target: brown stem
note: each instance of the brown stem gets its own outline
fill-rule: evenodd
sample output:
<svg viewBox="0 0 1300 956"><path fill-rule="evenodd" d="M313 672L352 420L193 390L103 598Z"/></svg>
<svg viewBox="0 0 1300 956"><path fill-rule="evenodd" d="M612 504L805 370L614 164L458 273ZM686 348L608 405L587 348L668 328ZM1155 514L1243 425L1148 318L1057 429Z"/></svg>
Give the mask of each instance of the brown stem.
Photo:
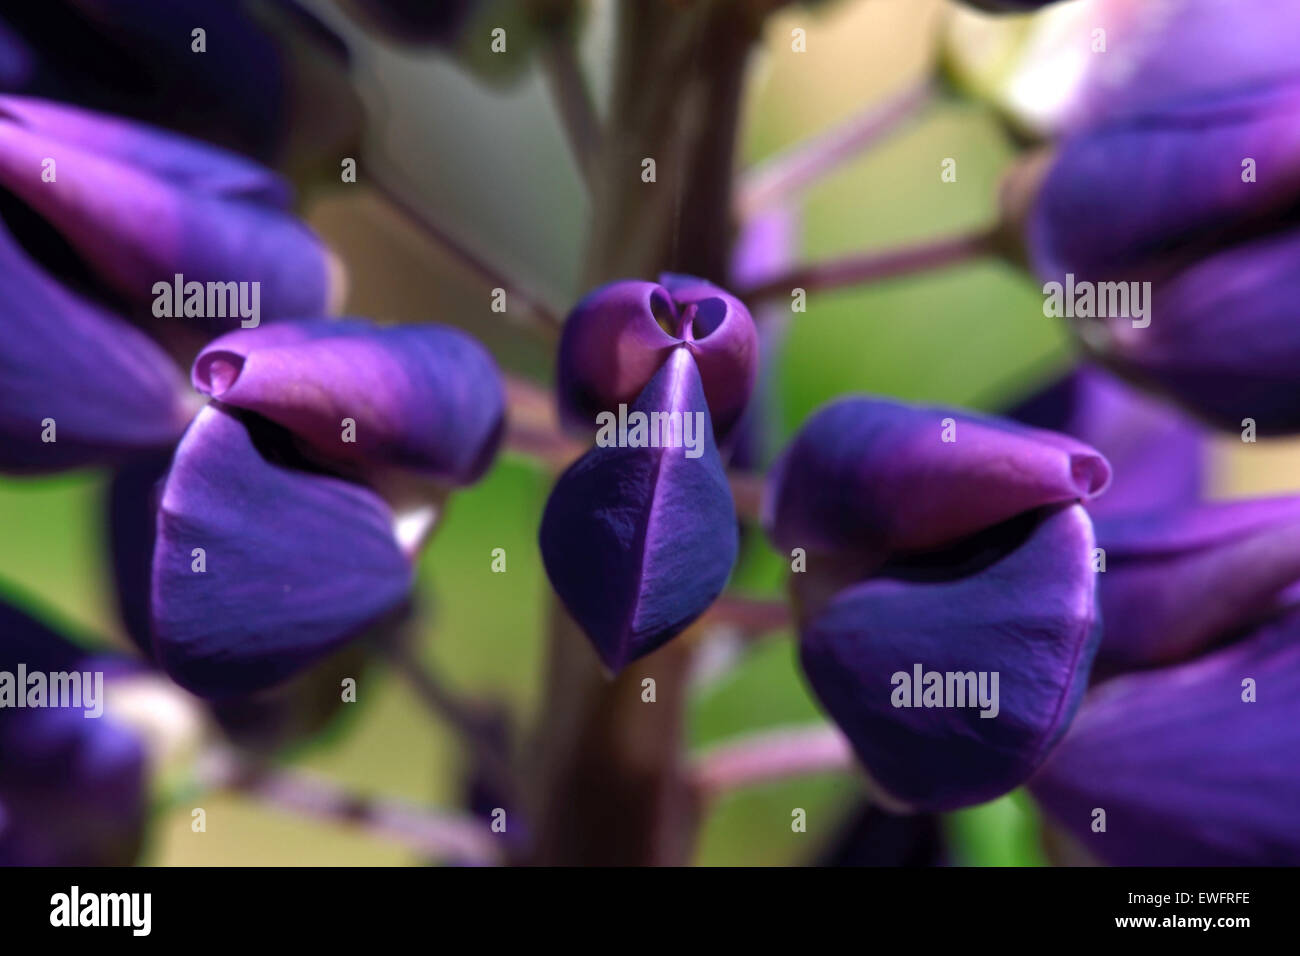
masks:
<svg viewBox="0 0 1300 956"><path fill-rule="evenodd" d="M686 272L717 281L725 279L734 225L730 217L734 150L744 65L762 19L741 0L699 0L685 5L654 0L626 0L621 5L616 71L608 124L593 182L593 224L584 277L588 287L618 278L652 277L665 270ZM541 863L651 865L686 863L692 852L696 815L684 757L684 723L692 650L684 634L611 679L602 672L589 642L557 602L553 602L549 671L544 699L549 701L537 747L536 861ZM656 181L642 181L643 159L655 159ZM654 702L645 701L646 679L654 679Z"/></svg>
<svg viewBox="0 0 1300 956"><path fill-rule="evenodd" d="M573 37L569 31L558 31L542 47L541 55L546 77L572 153L584 180L590 184L599 150L600 125L588 85L577 57Z"/></svg>

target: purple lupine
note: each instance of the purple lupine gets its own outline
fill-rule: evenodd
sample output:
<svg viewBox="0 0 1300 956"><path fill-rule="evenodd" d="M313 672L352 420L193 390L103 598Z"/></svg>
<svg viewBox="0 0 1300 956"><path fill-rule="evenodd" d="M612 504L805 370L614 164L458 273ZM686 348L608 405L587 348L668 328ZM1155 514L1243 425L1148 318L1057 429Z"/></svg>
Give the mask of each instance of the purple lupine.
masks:
<svg viewBox="0 0 1300 956"><path fill-rule="evenodd" d="M0 464L5 470L44 471L108 462L171 446L180 435L197 405L174 359L189 356L210 334L253 321L239 315L162 317L161 296L194 283L246 283L257 290L257 324L292 316L327 314L338 296L339 276L325 247L289 210L289 188L278 176L232 154L141 125L63 105L16 97L0 97L0 253L6 308L0 318L0 431L5 437Z"/></svg>
<svg viewBox="0 0 1300 956"><path fill-rule="evenodd" d="M540 532L541 551L552 585L610 670L616 671L679 634L713 602L726 584L738 552L736 513L719 449L739 420L753 388L757 366L757 339L752 319L740 301L710 283L689 276L664 275L659 282L621 281L604 286L587 295L568 317L560 347L557 385L561 417L576 429L597 430L597 444L559 477L547 505ZM643 415L640 439L626 424Z"/></svg>
<svg viewBox="0 0 1300 956"><path fill-rule="evenodd" d="M1198 414L1222 426L1240 428L1247 417L1277 431L1300 428L1295 375L1300 346L1291 317L1297 282L1292 265L1300 240L1295 213L1300 197L1300 137L1295 133L1300 107L1300 78L1293 67L1300 52L1295 12L1268 0L1241 5L1185 4L1187 15L1173 18L1177 27L1157 41L1137 30L1113 42L1129 64L1121 78L1086 96L1065 137L1046 155L1026 161L1010 180L1007 195L1023 221L1026 252L1034 272L1046 283L1060 283L1073 310L1069 289L1088 285L1125 290L1129 307L1084 306L1074 321L1082 341L1097 358L1125 374L1169 393ZM1261 42L1220 43L1218 39L1244 21ZM1228 61L1234 68L1207 72L1199 52L1217 45L1216 62ZM1137 294L1147 302L1140 317L1131 302Z"/></svg>
<svg viewBox="0 0 1300 956"><path fill-rule="evenodd" d="M1122 866L1295 865L1300 859L1300 829L1295 826L1296 807L1300 805L1300 712L1300 644L1294 612L1218 650L1174 666L1124 675L1101 684L1089 693L1070 730L1029 787L1048 814L1091 858Z"/></svg>
<svg viewBox="0 0 1300 956"><path fill-rule="evenodd" d="M918 809L949 809L993 798L1020 784L1034 771L1066 728L1086 685L1100 631L1095 599L1092 525L1080 503L1102 492L1109 480L1109 465L1095 450L1064 436L943 409L913 408L873 398L839 400L812 416L771 471L764 507L764 523L773 542L796 557L792 581L800 622L800 656L805 673L830 715L848 735L867 771L887 799ZM986 720L974 703L928 710L919 687L905 687L919 673L997 675L1003 694Z"/></svg>
<svg viewBox="0 0 1300 956"><path fill-rule="evenodd" d="M90 718L84 708L67 706L16 707L15 700L0 698L0 856L0 865L49 866L86 865L124 865L135 861L144 832L148 797L147 762L144 744L135 732L106 714ZM20 664L28 676L39 672L48 683L50 673L109 672L125 668L124 662L88 653L18 609L0 602L0 671L15 683ZM8 693L27 695L28 687L13 686Z"/></svg>
<svg viewBox="0 0 1300 956"><path fill-rule="evenodd" d="M471 483L489 466L501 439L504 397L495 364L485 350L462 332L437 326L379 327L355 320L281 323L264 329L238 330L211 342L194 363L194 385L214 399L196 417L178 447L160 491L152 577L152 646L158 662L177 682L204 697L219 698L243 695L282 682L328 654L407 599L414 555L437 515L440 498L410 498L400 484L405 475L445 487Z"/></svg>

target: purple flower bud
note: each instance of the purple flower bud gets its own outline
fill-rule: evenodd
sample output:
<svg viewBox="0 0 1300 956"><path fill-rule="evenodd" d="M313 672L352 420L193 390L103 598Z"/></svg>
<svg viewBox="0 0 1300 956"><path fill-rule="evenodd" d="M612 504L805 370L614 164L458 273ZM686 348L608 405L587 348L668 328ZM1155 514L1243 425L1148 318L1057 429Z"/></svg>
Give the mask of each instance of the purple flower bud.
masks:
<svg viewBox="0 0 1300 956"><path fill-rule="evenodd" d="M1071 439L993 419L862 398L841 400L814 414L773 469L764 506L764 525L780 548L805 550L807 570L797 568L792 583L800 601L801 661L811 685L832 718L844 730L884 799L913 808L940 811L984 801L1016 787L1034 771L1066 728L1082 694L1100 635L1095 599L1092 525L1080 503L1101 492L1109 479L1109 465L1096 451Z"/></svg>
<svg viewBox="0 0 1300 956"><path fill-rule="evenodd" d="M0 709L0 865L47 866L106 866L131 864L137 855L144 829L147 805L146 756L141 739L107 715L89 719L83 707L46 706L18 709L10 702ZM0 669L15 679L21 664L27 673L61 673L102 671L111 665L86 654L37 621L0 602ZM28 686L12 688L15 693L27 694Z"/></svg>
<svg viewBox="0 0 1300 956"><path fill-rule="evenodd" d="M44 224L38 238L49 255L73 255L75 268L97 286L93 291L132 314L159 316L160 291L179 283L188 298L189 283L257 283L258 320L326 315L338 291L325 247L288 209L289 188L275 175L232 154L169 133L103 115L34 99L0 96L0 185ZM200 322L216 330L240 326L241 315L207 316ZM185 322L168 311L168 321Z"/></svg>
<svg viewBox="0 0 1300 956"><path fill-rule="evenodd" d="M757 375L758 351L756 330L746 306L720 288L694 277L664 274L657 283L632 280L618 281L596 289L579 302L567 319L560 344L557 377L560 411L565 423L577 429L592 432L597 414L633 402L668 358L684 345L695 361L718 441L724 444L748 402Z"/></svg>
<svg viewBox="0 0 1300 956"><path fill-rule="evenodd" d="M633 404L628 423L636 412L647 417L658 434L640 436L653 442L665 435L648 416L677 416L682 424L681 441L638 445L630 428L624 446L597 444L559 478L548 501L540 530L540 547L549 579L569 612L588 635L606 666L613 671L659 647L693 622L723 590L737 555L738 543L735 507L714 439L700 374L692 350L680 345L671 350Z"/></svg>
<svg viewBox="0 0 1300 956"><path fill-rule="evenodd" d="M236 330L210 343L194 361L193 387L228 406L248 410L286 427L329 461L394 466L419 471L458 485L474 483L493 461L503 433L505 399L499 371L490 354L467 334L448 327L426 325L380 327L361 320L284 322L264 329ZM355 422L354 441L340 440L343 419Z"/></svg>
<svg viewBox="0 0 1300 956"><path fill-rule="evenodd" d="M1029 787L1048 813L1091 857L1116 865L1175 866L1295 865L1300 862L1300 826L1296 826L1300 792L1300 662L1299 619L1294 615L1235 644L1179 666L1118 677L1097 687L1088 696L1070 730ZM1104 829L1097 828L1098 810L1104 811Z"/></svg>

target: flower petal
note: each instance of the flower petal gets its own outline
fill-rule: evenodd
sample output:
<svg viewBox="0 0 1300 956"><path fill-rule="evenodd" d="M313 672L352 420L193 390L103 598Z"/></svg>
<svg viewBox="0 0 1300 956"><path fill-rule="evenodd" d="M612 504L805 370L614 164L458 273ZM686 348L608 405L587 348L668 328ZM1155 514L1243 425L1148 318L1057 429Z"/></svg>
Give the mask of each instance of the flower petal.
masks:
<svg viewBox="0 0 1300 956"><path fill-rule="evenodd" d="M258 413L292 431L331 461L379 462L419 470L461 485L477 480L492 462L503 434L505 393L496 364L485 349L460 330L428 324L386 327L353 321L303 321L232 332L210 343L198 356L192 374L194 387L226 404ZM344 419L355 422L351 440L344 441Z"/></svg>
<svg viewBox="0 0 1300 956"><path fill-rule="evenodd" d="M850 739L870 776L892 800L920 810L947 810L989 800L1016 787L1034 771L1069 724L1083 693L1100 633L1094 600L1095 577L1089 559L1093 542L1091 525L1084 508L1073 504L1038 520L1022 541L1001 541L1002 555L972 573L929 581L925 573L873 578L840 592L802 631L800 654L805 674L827 711ZM911 683L917 670L939 673L952 698L921 708L923 687ZM989 707L955 696L961 675L982 675Z"/></svg>
<svg viewBox="0 0 1300 956"><path fill-rule="evenodd" d="M744 410L754 386L758 360L757 332L745 305L717 286L695 277L666 274L656 283L629 280L611 283L588 294L568 316L560 345L557 379L561 415L568 426L591 432L597 414L634 401L671 353L684 343L697 363L715 434L724 440Z"/></svg>
<svg viewBox="0 0 1300 956"><path fill-rule="evenodd" d="M735 508L713 436L699 373L687 349L675 350L636 400L631 412L693 414L699 425L700 457L691 458L684 447L595 447L562 474L548 501L540 530L540 545L548 576L567 609L589 636L607 667L615 671L668 641L700 616L723 589L737 555L738 544Z"/></svg>
<svg viewBox="0 0 1300 956"><path fill-rule="evenodd" d="M1176 667L1119 677L1097 687L1088 696L1071 729L1029 787L1048 813L1096 858L1117 865L1171 866L1297 865L1300 861L1300 665L1300 622L1294 616L1240 643ZM1092 832L1096 808L1105 810L1105 832ZM1245 679L1250 678L1257 699L1246 702Z"/></svg>
<svg viewBox="0 0 1300 956"><path fill-rule="evenodd" d="M274 442L248 430L274 428L253 420L241 421L233 411L214 403L201 411L179 446L161 498L152 588L155 657L179 684L206 698L230 697L280 683L344 643L367 624L405 600L413 571L394 538L393 515L381 499L367 488L330 476L273 463L262 454ZM194 571L201 547L205 571Z"/></svg>
<svg viewBox="0 0 1300 956"><path fill-rule="evenodd" d="M1300 580L1300 497L1205 504L1126 517L1096 518L1097 541L1106 553L1106 572L1100 576L1099 592L1106 632L1098 658L1109 667L1132 667L1180 660L1277 611L1287 592Z"/></svg>
<svg viewBox="0 0 1300 956"><path fill-rule="evenodd" d="M1096 450L1065 436L956 411L908 406L879 399L848 397L822 408L806 423L768 476L763 523L778 546L819 551L879 555L935 549L1039 507L1089 499L1105 490L1110 472L1107 462Z"/></svg>
<svg viewBox="0 0 1300 956"><path fill-rule="evenodd" d="M71 293L35 265L4 228L0 227L0 332L0 470L45 471L118 460L130 454L166 446L180 437L189 416L188 390L178 368L161 348L134 326ZM47 442L48 420L53 420L53 441Z"/></svg>
<svg viewBox="0 0 1300 956"><path fill-rule="evenodd" d="M283 187L241 161L211 148L177 146L177 137L132 124L10 97L0 97L0 184L50 223L102 283L134 308L152 308L156 283L172 284L177 274L187 282L259 282L259 318L315 316L329 312L331 280L327 253L313 232L283 209ZM214 319L218 328L238 325L240 316ZM45 182L46 158L55 160L54 180ZM99 148L99 139L123 152L123 159ZM159 152L152 164L140 162L152 147Z"/></svg>
<svg viewBox="0 0 1300 956"><path fill-rule="evenodd" d="M1087 504L1092 516L1145 512L1166 507L1194 504L1203 493L1206 481L1207 430L1176 407L1133 388L1095 365L1082 365L1006 413L1009 417L1033 427L1065 433L1097 449L1110 462L1113 478L1105 493Z"/></svg>

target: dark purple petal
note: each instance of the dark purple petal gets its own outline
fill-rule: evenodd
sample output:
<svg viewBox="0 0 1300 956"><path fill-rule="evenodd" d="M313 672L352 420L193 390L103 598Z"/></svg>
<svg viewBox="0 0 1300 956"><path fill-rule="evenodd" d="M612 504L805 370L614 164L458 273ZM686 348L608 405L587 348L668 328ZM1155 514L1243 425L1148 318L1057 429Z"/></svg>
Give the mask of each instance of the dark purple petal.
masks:
<svg viewBox="0 0 1300 956"><path fill-rule="evenodd" d="M1173 245L1220 237L1224 230L1244 226L1300 200L1300 126L1294 119L1300 108L1300 82L1285 86L1165 108L1158 112L1087 130L1063 141L1034 203L1028 230L1031 262L1041 279L1061 281L1068 272L1087 279L1128 277L1148 261L1161 259ZM1258 163L1258 182L1243 182L1242 163L1248 156Z"/></svg>
<svg viewBox="0 0 1300 956"><path fill-rule="evenodd" d="M1180 660L1276 611L1300 577L1300 498L1282 498L1199 505L1126 517L1096 519L1097 542L1106 552L1106 569L1099 580L1099 594L1106 631L1098 659L1108 667L1132 667Z"/></svg>
<svg viewBox="0 0 1300 956"><path fill-rule="evenodd" d="M136 453L167 446L179 437L190 415L189 392L180 371L164 351L136 327L73 294L36 266L0 225L0 373L0 470L43 471L115 461ZM50 418L54 421L53 442L42 441Z"/></svg>
<svg viewBox="0 0 1300 956"><path fill-rule="evenodd" d="M137 457L114 472L107 495L108 533L118 610L126 633L145 657L153 658L150 596L158 501L161 494L161 483L167 473L174 449Z"/></svg>
<svg viewBox="0 0 1300 956"><path fill-rule="evenodd" d="M1300 227L1233 245L1203 258L1153 287L1150 328L1136 329L1128 320L1112 320L1092 336L1100 359L1166 393L1202 417L1227 429L1241 429L1244 418L1253 418L1262 432L1292 432L1300 428L1300 329L1295 321L1295 304L1300 294L1300 272L1295 265L1300 254Z"/></svg>
<svg viewBox="0 0 1300 956"><path fill-rule="evenodd" d="M840 399L814 414L771 470L764 505L764 526L779 547L878 556L938 548L1036 508L1090 499L1103 491L1111 474L1106 460L1092 448L1064 436L952 410L908 406L878 399ZM955 441L944 441L945 431L955 435Z"/></svg>
<svg viewBox="0 0 1300 956"><path fill-rule="evenodd" d="M815 862L818 867L922 867L947 865L947 854L941 817L929 814L892 814L863 800L854 810L835 838L822 851Z"/></svg>
<svg viewBox="0 0 1300 956"><path fill-rule="evenodd" d="M756 380L758 357L757 334L747 308L727 292L699 278L666 274L656 283L628 280L611 283L588 294L568 316L560 345L557 384L561 414L567 425L591 433L598 412L616 410L619 404L631 404L666 360L683 342L696 361L716 433L723 442L746 406Z"/></svg>
<svg viewBox="0 0 1300 956"><path fill-rule="evenodd" d="M1020 785L1039 765L1070 722L1084 690L1100 633L1094 601L1095 575L1091 567L1092 527L1084 509L1076 504L1058 510L1015 532L1022 540L998 540L994 559L980 558L976 569L955 575L943 569L913 569L871 579L841 591L802 629L801 660L809 682L829 714L847 735L873 781L893 800L917 809L946 810L990 800ZM901 706L915 700L897 674L912 680L917 666L924 673L984 675L987 708L955 695L939 707Z"/></svg>
<svg viewBox="0 0 1300 956"><path fill-rule="evenodd" d="M176 136L136 125L14 97L0 97L0 184L48 222L103 285L128 304L142 311L153 308L155 283L172 283L178 273L187 282L259 282L259 320L323 315L329 311L332 280L327 252L312 231L283 209L283 188L276 180L213 148L180 146ZM44 159L55 159L56 180L42 181ZM239 326L240 316L214 320L217 327ZM153 162L143 159L151 147L158 151Z"/></svg>
<svg viewBox="0 0 1300 956"><path fill-rule="evenodd" d="M1176 667L1120 677L1099 686L1088 696L1070 730L1030 787L1046 811L1093 857L1116 865L1300 865L1300 632L1294 616L1238 644ZM1092 831L1095 809L1105 810L1105 832ZM1244 701L1246 678L1254 682L1256 702Z"/></svg>
<svg viewBox="0 0 1300 956"><path fill-rule="evenodd" d="M1105 493L1088 503L1092 516L1129 514L1196 503L1206 487L1207 430L1175 407L1140 391L1094 365L1082 365L1008 412L1007 416L1036 428L1063 432L1097 449L1112 466L1112 480Z"/></svg>
<svg viewBox="0 0 1300 956"><path fill-rule="evenodd" d="M198 356L192 374L194 387L226 404L258 413L295 433L330 461L381 463L416 469L460 485L477 480L492 462L502 437L505 399L499 371L488 352L464 332L435 325L380 327L361 321L301 321L232 332L210 343ZM344 441L343 419L355 422L354 441Z"/></svg>
<svg viewBox="0 0 1300 956"><path fill-rule="evenodd" d="M713 436L699 374L690 351L680 347L673 352L633 404L631 412L698 414L701 457L689 458L685 447L594 447L558 479L546 507L540 531L541 551L550 581L570 613L589 636L606 666L615 671L666 642L694 621L722 591L736 558L738 545L735 508Z"/></svg>
<svg viewBox="0 0 1300 956"><path fill-rule="evenodd" d="M48 866L59 865L125 865L134 861L143 833L147 804L146 758L142 740L107 716L88 718L83 708L46 707L29 709L0 708L0 865ZM20 663L30 672L105 671L114 665L90 656L38 621L0 601L0 670L15 675Z"/></svg>
<svg viewBox="0 0 1300 956"><path fill-rule="evenodd" d="M221 699L283 682L339 646L406 597L413 571L394 537L393 516L385 503L367 488L327 475L274 463L262 454L275 445L267 424L240 420L233 411L214 403L201 411L180 444L162 493L153 574L154 639L156 660L179 684L202 696ZM204 549L205 572L193 571L196 548ZM247 428L258 428L258 444Z"/></svg>

